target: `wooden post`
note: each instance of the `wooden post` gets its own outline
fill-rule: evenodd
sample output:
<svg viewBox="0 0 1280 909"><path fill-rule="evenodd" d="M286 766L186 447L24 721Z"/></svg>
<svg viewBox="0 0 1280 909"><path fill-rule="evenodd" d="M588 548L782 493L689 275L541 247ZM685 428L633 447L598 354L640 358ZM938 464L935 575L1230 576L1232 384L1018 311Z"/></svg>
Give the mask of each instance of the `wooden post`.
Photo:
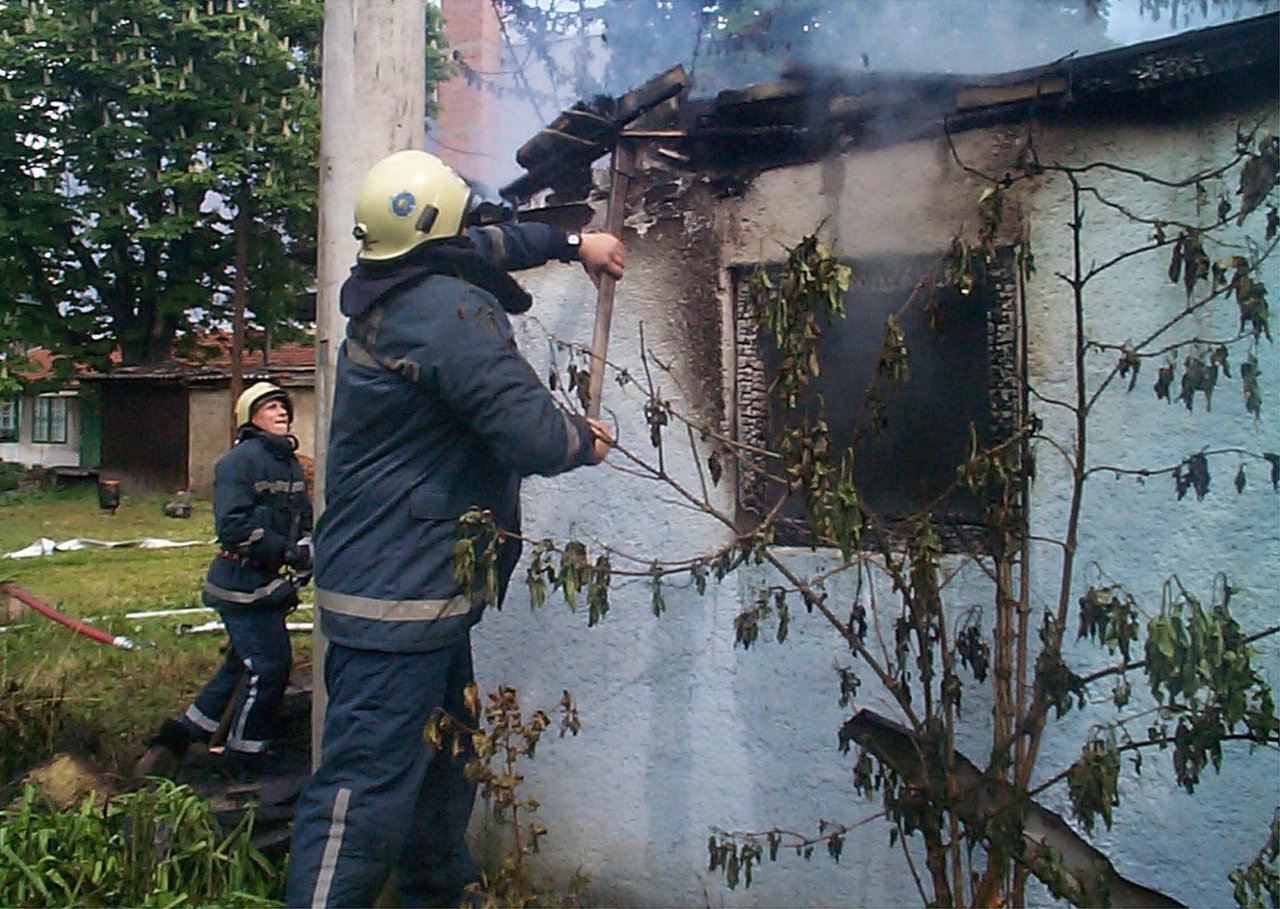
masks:
<svg viewBox="0 0 1280 909"><path fill-rule="evenodd" d="M235 276L233 284L233 310L230 367L229 403L231 429L229 443L234 444L237 433L237 402L244 389L243 377L244 330L247 288L248 253L247 249L248 233L251 227L251 220L249 212L249 187L247 182L242 182L237 200L237 212L234 220L235 240Z"/></svg>
<svg viewBox="0 0 1280 909"><path fill-rule="evenodd" d="M616 281L611 275L603 274L600 279L591 351L587 417L598 418L601 404ZM619 238L622 234L627 196L634 159L634 147L630 140L620 138L611 157L611 184L606 213L606 231Z"/></svg>
<svg viewBox="0 0 1280 909"><path fill-rule="evenodd" d="M337 307L340 288L355 261L358 245L351 234L356 196L365 174L372 165L391 152L425 146L425 32L426 0L326 0L324 11L319 223L318 228L315 465L315 505L318 514L322 507L336 360L346 321ZM312 763L318 760L325 704L322 669L324 642L316 622L313 648Z"/></svg>

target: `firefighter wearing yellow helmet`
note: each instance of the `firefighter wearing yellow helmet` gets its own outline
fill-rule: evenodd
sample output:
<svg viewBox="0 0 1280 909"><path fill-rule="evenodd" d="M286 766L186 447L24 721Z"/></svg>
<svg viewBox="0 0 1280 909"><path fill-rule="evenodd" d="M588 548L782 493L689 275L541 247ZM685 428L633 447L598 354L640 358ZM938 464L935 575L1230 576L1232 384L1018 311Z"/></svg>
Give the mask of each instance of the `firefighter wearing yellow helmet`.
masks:
<svg viewBox="0 0 1280 909"><path fill-rule="evenodd" d="M236 776L259 769L268 754L291 667L291 649L284 618L297 604L297 591L310 580L312 565L310 542L312 508L300 463L295 455L296 439L289 434L294 408L288 393L270 382L257 382L244 391L236 401L237 444L216 463L213 507L219 550L208 569L202 593L204 604L218 611L232 642L225 660L180 718L166 720L134 769L139 776L174 770L193 742L208 742L229 710L230 722L221 759Z"/></svg>
<svg viewBox="0 0 1280 909"><path fill-rule="evenodd" d="M257 409L271 401L279 401L286 412L290 424L293 417L293 405L290 396L281 388L269 382L259 381L248 388L238 397L236 405L236 418L238 427L250 424Z"/></svg>
<svg viewBox="0 0 1280 909"><path fill-rule="evenodd" d="M368 173L356 203L354 237L362 243L358 258L362 262L375 262L396 259L424 242L455 237L462 233L465 218L472 207L473 194L471 188L459 175L433 155L423 151L407 150L390 155L376 164Z"/></svg>
<svg viewBox="0 0 1280 909"><path fill-rule="evenodd" d="M321 761L295 812L286 903L291 906L373 905L393 869L401 905L458 905L476 873L463 838L475 791L462 770L468 755L432 750L420 733L435 710L463 711L463 690L473 678L469 634L485 609L485 597L459 588L452 567L458 517L474 505L489 510L500 527L517 534L520 481L529 474L550 475L601 462L612 443L605 425L562 410L516 347L508 314L525 311L533 301L508 272L558 260L580 262L592 278L623 273L622 242L607 233L573 234L539 223L476 223L473 191L451 168L424 151L391 154L372 168L357 196L354 234L361 244L355 269L340 291L340 310L350 319L337 363L325 482L327 500L316 532L316 607L326 639L327 706ZM502 598L519 554L519 544L505 535L497 546L497 600Z"/></svg>

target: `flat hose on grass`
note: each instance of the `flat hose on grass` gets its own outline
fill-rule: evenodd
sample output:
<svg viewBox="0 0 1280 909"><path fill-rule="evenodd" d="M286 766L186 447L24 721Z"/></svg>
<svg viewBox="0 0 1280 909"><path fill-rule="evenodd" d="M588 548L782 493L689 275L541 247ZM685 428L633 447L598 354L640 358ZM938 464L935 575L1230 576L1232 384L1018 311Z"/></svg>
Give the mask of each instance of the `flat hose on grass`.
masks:
<svg viewBox="0 0 1280 909"><path fill-rule="evenodd" d="M141 649L126 636L114 636L110 634L64 614L40 600L23 588L10 583L0 583L0 592L12 597L42 615L69 628L75 633L80 634L98 642L127 650Z"/></svg>

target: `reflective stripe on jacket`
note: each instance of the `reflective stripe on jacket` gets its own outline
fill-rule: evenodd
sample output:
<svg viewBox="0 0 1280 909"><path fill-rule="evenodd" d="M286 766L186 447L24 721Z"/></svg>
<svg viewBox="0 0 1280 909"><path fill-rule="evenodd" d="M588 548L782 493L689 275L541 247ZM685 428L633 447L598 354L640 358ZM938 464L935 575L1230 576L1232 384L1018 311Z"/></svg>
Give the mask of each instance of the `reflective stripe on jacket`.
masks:
<svg viewBox="0 0 1280 909"><path fill-rule="evenodd" d="M279 574L288 548L312 529L312 507L292 439L250 429L216 464L214 483L214 509L215 527L221 549L235 558L215 555L206 577L202 598L213 608L272 606L291 592L282 588L289 583Z"/></svg>
<svg viewBox="0 0 1280 909"><path fill-rule="evenodd" d="M325 482L325 506L316 529L316 602L325 636L348 647L399 652L425 651L448 645L480 619L485 604L465 595L455 582L452 563L458 517L473 507L490 510L499 527L518 532L520 479L529 474L553 475L585 463L592 447L591 435L583 418L565 413L518 350L506 313L493 295L456 277L431 273L415 283L397 284L371 308L350 320L338 360ZM499 598L519 556L519 544L509 541L498 547Z"/></svg>

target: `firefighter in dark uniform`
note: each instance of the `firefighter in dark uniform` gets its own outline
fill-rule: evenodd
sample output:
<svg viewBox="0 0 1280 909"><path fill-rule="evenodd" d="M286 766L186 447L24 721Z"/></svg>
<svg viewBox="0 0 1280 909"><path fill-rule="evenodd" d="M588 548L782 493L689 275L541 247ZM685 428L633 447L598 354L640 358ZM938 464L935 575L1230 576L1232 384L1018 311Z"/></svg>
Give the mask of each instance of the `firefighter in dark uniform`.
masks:
<svg viewBox="0 0 1280 909"><path fill-rule="evenodd" d="M312 508L300 462L295 455L298 440L289 433L293 415L292 401L283 389L264 381L249 387L237 400L237 442L215 465L213 516L220 550L209 567L202 593L204 604L218 611L231 641L224 662L180 718L165 722L135 769L140 775L156 771L165 764L176 765L193 741L208 742L231 708L225 746L228 765L247 771L268 749L291 669L291 650L284 619L298 604L297 592L309 580L312 568L311 546Z"/></svg>
<svg viewBox="0 0 1280 909"><path fill-rule="evenodd" d="M422 737L428 718L440 708L464 718L463 690L473 679L469 632L485 609L483 594L462 590L454 578L451 556L457 541L457 518L473 507L488 509L499 527L518 533L521 477L554 474L602 461L613 440L602 423L563 411L517 348L507 314L526 311L532 300L506 272L554 260L580 261L594 280L604 273L622 277L623 245L609 234L570 235L542 224L467 225L472 195L465 181L431 154L411 150L392 155L372 168L357 199L355 235L362 243L357 265L341 291L341 310L350 319L337 365L325 484L326 498L316 533L316 607L328 645L323 665L328 699L320 763L296 807L286 900L290 906L369 906L394 870L400 906L459 905L464 887L478 877L463 839L476 791L461 771L467 757L434 750ZM519 543L505 538L498 550L499 602L519 556Z"/></svg>

